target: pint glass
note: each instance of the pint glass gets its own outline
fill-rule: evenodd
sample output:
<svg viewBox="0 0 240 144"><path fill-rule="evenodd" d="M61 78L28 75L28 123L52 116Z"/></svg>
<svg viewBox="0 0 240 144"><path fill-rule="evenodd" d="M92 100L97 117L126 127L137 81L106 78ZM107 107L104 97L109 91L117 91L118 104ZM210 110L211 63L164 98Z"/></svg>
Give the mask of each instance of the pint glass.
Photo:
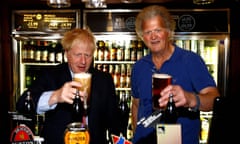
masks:
<svg viewBox="0 0 240 144"><path fill-rule="evenodd" d="M162 74L154 73L152 76L152 99L153 109L156 110L160 110L163 108L160 108L159 103L158 101L161 96L160 94L162 90L166 87L171 84L172 78L170 75L166 74Z"/></svg>
<svg viewBox="0 0 240 144"><path fill-rule="evenodd" d="M77 88L77 89L85 94L84 97L84 108L86 109L88 107L89 103L89 99L91 88L91 80L92 76L91 73L87 73L84 72L80 73L75 73L73 77L73 80L81 83L82 86Z"/></svg>

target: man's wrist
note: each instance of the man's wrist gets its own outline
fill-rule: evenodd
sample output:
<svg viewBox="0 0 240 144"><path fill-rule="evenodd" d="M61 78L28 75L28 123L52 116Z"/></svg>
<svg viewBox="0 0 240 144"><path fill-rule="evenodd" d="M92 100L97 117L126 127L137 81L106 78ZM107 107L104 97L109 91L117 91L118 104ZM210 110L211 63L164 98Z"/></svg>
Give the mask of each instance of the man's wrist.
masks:
<svg viewBox="0 0 240 144"><path fill-rule="evenodd" d="M195 92L194 95L196 99L196 106L194 107L189 107L188 110L191 111L195 112L199 110L200 106L200 98L199 97Z"/></svg>

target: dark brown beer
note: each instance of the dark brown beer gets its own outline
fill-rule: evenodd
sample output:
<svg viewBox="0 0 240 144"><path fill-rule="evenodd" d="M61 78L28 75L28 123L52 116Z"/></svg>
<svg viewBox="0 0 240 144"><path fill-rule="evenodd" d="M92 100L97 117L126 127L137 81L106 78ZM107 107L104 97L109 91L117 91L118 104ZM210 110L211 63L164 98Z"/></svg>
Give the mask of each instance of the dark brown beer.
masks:
<svg viewBox="0 0 240 144"><path fill-rule="evenodd" d="M167 86L171 84L172 78L170 75L166 74L158 74L156 73L152 75L152 93L153 109L156 110L160 110L158 99L160 98L160 92Z"/></svg>

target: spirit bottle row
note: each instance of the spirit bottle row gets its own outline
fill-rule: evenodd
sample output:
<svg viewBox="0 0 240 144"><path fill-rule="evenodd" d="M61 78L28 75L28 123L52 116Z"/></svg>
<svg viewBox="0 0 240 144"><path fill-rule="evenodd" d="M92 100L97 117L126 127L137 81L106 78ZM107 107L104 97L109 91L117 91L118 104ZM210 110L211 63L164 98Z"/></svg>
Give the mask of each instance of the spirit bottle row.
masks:
<svg viewBox="0 0 240 144"><path fill-rule="evenodd" d="M96 68L102 71L110 73L112 75L114 82L116 88L130 88L131 81L130 80L131 72L132 68L132 64L96 64Z"/></svg>
<svg viewBox="0 0 240 144"><path fill-rule="evenodd" d="M21 54L22 62L25 63L61 63L65 61L67 60L64 57L64 53L61 45L59 42L47 41L39 41L41 40L36 41L32 40L33 41L24 41L23 44Z"/></svg>
<svg viewBox="0 0 240 144"><path fill-rule="evenodd" d="M97 50L95 51L94 58L97 61L134 61L138 60L142 57L148 54L148 50L145 46L141 40L118 40L120 41L114 40L98 40L97 43Z"/></svg>

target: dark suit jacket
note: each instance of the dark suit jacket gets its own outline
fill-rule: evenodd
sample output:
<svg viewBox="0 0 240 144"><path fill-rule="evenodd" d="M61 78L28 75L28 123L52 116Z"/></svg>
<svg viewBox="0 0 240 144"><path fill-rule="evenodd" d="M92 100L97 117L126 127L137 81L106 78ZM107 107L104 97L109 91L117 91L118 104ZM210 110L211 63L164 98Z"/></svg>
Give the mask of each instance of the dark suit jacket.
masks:
<svg viewBox="0 0 240 144"><path fill-rule="evenodd" d="M119 120L118 107L117 109L118 100L115 92L115 88L112 77L110 74L103 72L93 68L90 68L89 72L92 73L92 83L90 99L90 107L88 113L88 126L90 134L90 144L106 144L106 129L108 129L111 133L119 135ZM46 117L42 133L42 135L45 139L46 144L63 144L64 132L66 127L69 123L73 122L72 117L72 105L65 103L58 103L56 109L52 110L45 113L45 117ZM64 83L72 80L69 68L67 63L61 64L48 69L44 70L42 74L37 78L29 89L31 92L36 105L38 101L41 94L45 91L54 90L58 89L63 86ZM24 92L17 102L17 110L21 111L26 96L26 92Z"/></svg>

